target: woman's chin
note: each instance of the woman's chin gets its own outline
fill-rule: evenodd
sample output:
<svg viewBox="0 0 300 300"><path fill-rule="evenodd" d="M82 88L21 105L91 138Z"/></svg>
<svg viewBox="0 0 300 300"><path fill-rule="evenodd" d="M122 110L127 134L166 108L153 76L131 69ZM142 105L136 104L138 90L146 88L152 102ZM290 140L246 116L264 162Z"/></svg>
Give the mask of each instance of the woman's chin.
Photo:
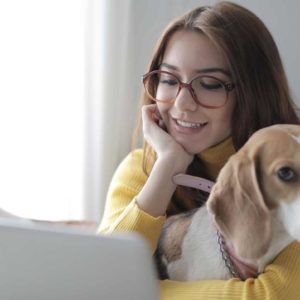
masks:
<svg viewBox="0 0 300 300"><path fill-rule="evenodd" d="M205 145L196 145L192 143L188 143L184 141L176 139L175 139L183 148L186 152L192 155L198 154L199 153L206 149Z"/></svg>

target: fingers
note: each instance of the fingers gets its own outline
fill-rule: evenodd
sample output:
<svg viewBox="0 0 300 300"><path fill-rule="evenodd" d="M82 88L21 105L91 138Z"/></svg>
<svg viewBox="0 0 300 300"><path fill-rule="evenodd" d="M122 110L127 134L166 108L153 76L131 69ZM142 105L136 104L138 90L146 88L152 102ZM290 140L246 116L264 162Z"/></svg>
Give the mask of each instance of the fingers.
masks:
<svg viewBox="0 0 300 300"><path fill-rule="evenodd" d="M156 124L165 131L166 131L166 127L161 116L156 104L150 104L152 105L147 105L143 106L142 111L143 109L143 120L151 122L153 122Z"/></svg>
<svg viewBox="0 0 300 300"><path fill-rule="evenodd" d="M142 114L143 130L144 138L147 142L155 151L159 157L177 157L180 162L186 166L192 161L193 155L188 154L185 150L168 132L165 128L166 128L160 115L156 104L151 104L149 105L144 105L142 108Z"/></svg>
<svg viewBox="0 0 300 300"><path fill-rule="evenodd" d="M153 120L158 122L162 119L157 107L156 105L154 111L152 114L152 116Z"/></svg>
<svg viewBox="0 0 300 300"><path fill-rule="evenodd" d="M157 119L157 122L158 126L164 130L165 131L167 131L167 129L158 109L157 106L156 107L155 111L153 115L155 119L156 121Z"/></svg>
<svg viewBox="0 0 300 300"><path fill-rule="evenodd" d="M159 122L159 117L157 113L156 114L157 109L156 104L152 104L150 105L146 105L142 107L142 112L143 128L144 132L148 130L152 127L155 126L157 126Z"/></svg>
<svg viewBox="0 0 300 300"><path fill-rule="evenodd" d="M161 148L164 143L165 145L165 141L171 138L167 133L163 130L159 126L162 120L159 114L156 104L149 104L151 105L146 105L142 107L143 132L145 140L157 151Z"/></svg>

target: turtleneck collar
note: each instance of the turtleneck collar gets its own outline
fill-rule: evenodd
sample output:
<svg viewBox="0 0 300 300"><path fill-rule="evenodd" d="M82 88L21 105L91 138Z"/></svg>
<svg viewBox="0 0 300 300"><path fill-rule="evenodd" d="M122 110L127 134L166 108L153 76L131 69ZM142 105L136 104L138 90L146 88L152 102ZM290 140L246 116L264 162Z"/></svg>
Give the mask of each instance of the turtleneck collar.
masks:
<svg viewBox="0 0 300 300"><path fill-rule="evenodd" d="M201 160L204 164L208 175L209 175L211 180L216 180L218 174L221 169L225 164L231 155L233 155L236 151L234 148L233 144L232 137L228 137L228 138L224 140L216 145L209 148L198 154L197 155Z"/></svg>

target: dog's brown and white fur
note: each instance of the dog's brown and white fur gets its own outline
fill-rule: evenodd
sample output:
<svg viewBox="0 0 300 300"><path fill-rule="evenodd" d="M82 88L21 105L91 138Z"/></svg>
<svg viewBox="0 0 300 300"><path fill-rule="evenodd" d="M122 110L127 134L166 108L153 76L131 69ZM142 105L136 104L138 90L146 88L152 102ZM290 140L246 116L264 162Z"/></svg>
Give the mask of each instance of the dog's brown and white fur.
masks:
<svg viewBox="0 0 300 300"><path fill-rule="evenodd" d="M175 280L185 281L205 279L228 279L232 276L224 264L217 240L216 232L217 228L224 237L228 248L233 258L233 262L243 279L254 276L253 269L262 273L266 265L270 262L289 244L294 240L300 240L300 126L294 125L276 125L258 131L249 140L236 154L232 156L221 171L213 188L206 205L196 210L171 217L167 220L161 235L158 247L158 258L165 269L168 278Z"/></svg>

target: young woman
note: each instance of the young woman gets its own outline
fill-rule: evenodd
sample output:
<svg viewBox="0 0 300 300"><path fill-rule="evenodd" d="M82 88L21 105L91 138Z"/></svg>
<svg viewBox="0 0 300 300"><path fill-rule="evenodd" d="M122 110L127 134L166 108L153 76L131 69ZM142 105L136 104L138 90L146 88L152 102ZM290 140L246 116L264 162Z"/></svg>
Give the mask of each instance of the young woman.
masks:
<svg viewBox="0 0 300 300"><path fill-rule="evenodd" d="M214 6L198 8L171 23L161 37L147 73L144 77L145 90L142 109L142 124L145 143L144 149L135 150L121 163L113 178L108 194L105 212L99 232L108 233L119 231L136 231L143 235L149 242L154 253L164 222L168 216L201 206L209 196L204 192L178 186L172 181L175 174L186 173L215 180L220 170L232 154L241 147L256 130L277 123L300 124L290 95L286 77L278 51L271 35L264 25L253 13L242 7L229 2L220 2ZM161 281L162 299L300 299L300 245L294 242L276 258L257 279L218 281L178 282L167 280Z"/></svg>

